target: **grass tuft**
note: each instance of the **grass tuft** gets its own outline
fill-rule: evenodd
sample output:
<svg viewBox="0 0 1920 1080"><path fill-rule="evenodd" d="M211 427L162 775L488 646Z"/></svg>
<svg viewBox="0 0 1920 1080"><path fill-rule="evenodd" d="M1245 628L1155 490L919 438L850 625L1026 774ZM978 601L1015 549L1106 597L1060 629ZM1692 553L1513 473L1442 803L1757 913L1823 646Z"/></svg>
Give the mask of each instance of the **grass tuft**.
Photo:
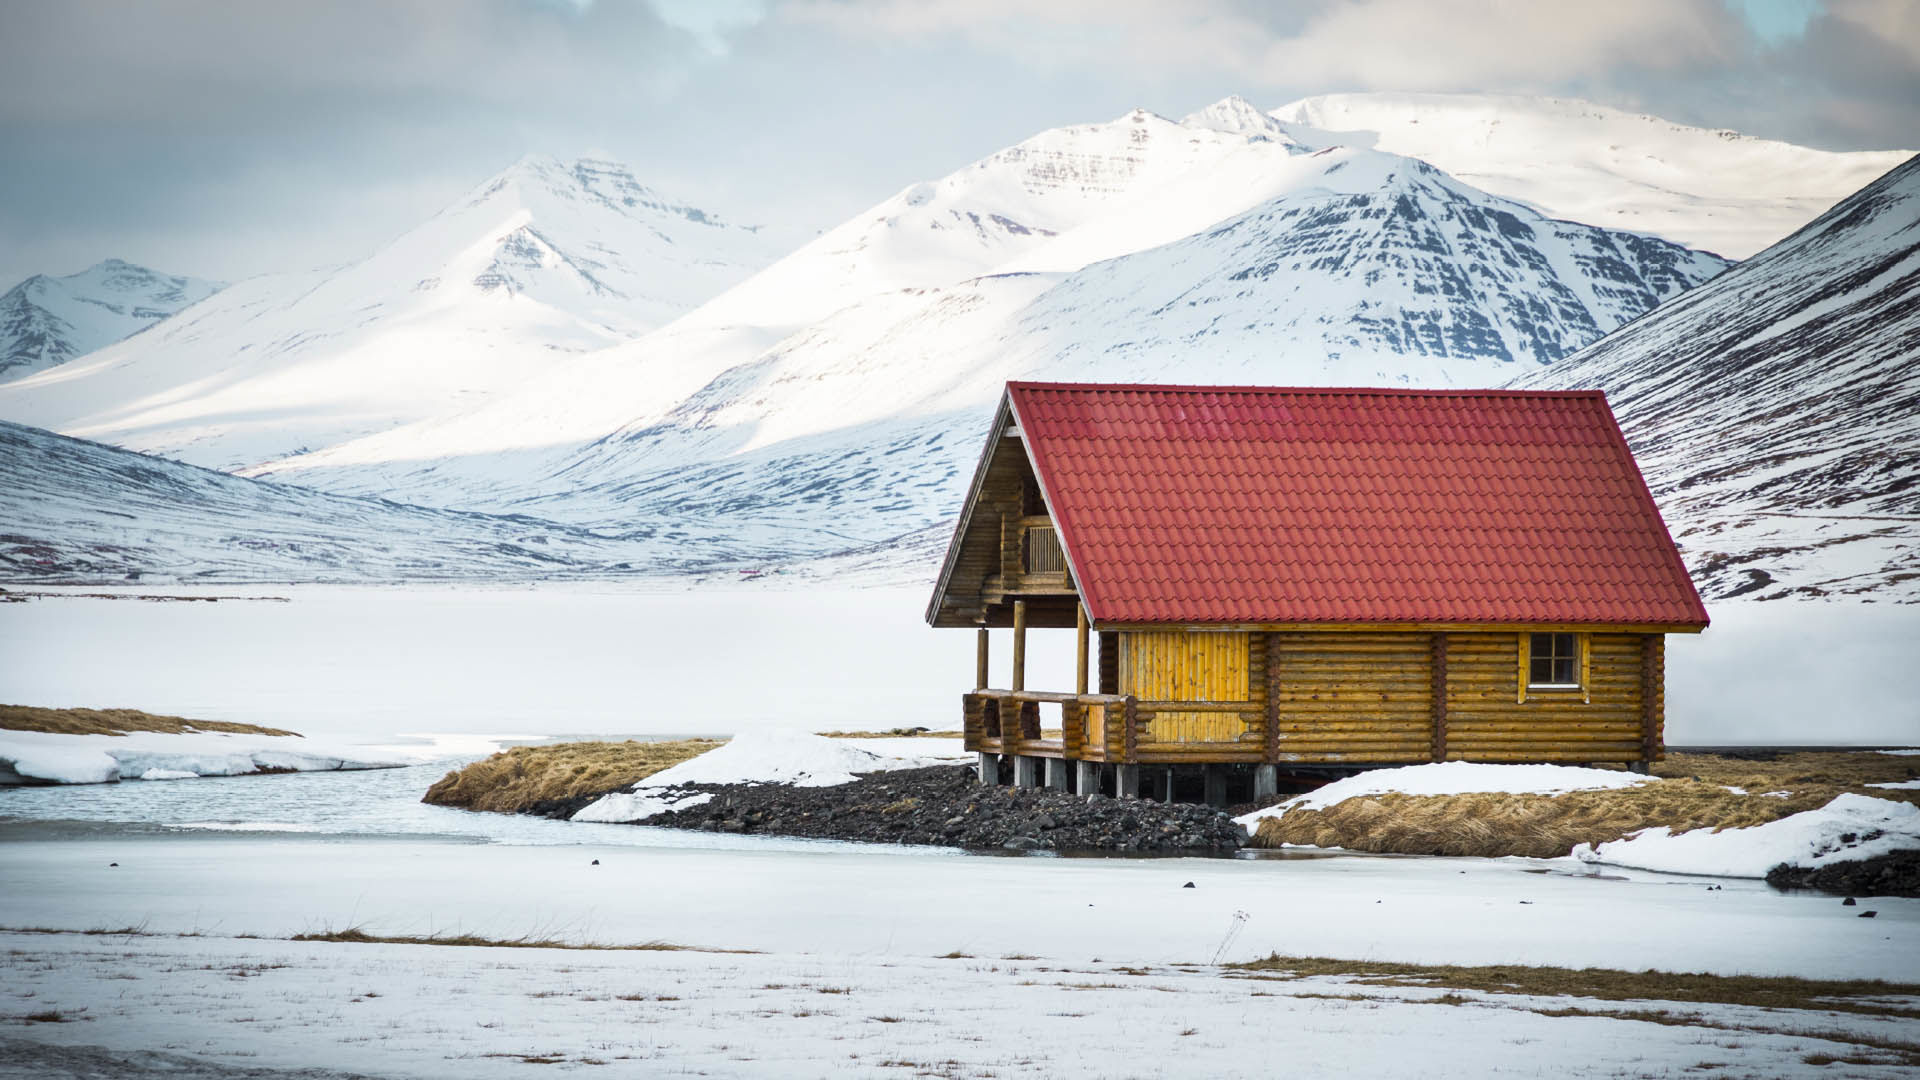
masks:
<svg viewBox="0 0 1920 1080"><path fill-rule="evenodd" d="M514 747L449 773L426 791L423 803L479 811L507 813L523 812L539 803L597 794L622 788L715 748L720 740L696 739L654 742L577 742L538 746Z"/></svg>
<svg viewBox="0 0 1920 1080"><path fill-rule="evenodd" d="M60 734L81 734L123 735L133 732L185 733L204 732L298 737L298 732L235 722L194 720L185 718L152 714L132 709L59 709L0 704L0 730L8 730Z"/></svg>

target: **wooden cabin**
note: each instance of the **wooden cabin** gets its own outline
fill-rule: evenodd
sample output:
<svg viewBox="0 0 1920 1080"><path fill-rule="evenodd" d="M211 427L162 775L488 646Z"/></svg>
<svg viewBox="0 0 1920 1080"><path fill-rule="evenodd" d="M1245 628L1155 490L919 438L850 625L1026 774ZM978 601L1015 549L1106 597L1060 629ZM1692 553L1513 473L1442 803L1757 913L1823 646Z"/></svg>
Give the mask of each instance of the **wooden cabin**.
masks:
<svg viewBox="0 0 1920 1080"><path fill-rule="evenodd" d="M1601 392L1450 391L1008 383L926 612L931 626L977 628L976 687L963 697L965 745L980 756L982 780L998 782L1004 757L1016 783L1136 795L1144 781L1163 797L1198 780L1208 801L1223 801L1229 782L1270 794L1279 776L1428 761L1623 763L1641 769L1663 756L1664 635L1701 632L1709 619ZM1077 632L1075 686L1026 686L1027 632L1040 627ZM989 687L989 628L1012 628L1011 686Z"/></svg>

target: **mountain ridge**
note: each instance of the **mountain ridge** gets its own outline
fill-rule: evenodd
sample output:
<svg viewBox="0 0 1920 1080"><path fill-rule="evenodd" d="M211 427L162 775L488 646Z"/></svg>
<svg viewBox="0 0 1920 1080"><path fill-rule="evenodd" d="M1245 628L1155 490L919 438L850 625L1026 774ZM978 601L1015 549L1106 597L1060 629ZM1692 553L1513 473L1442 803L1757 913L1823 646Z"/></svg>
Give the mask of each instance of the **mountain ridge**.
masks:
<svg viewBox="0 0 1920 1080"><path fill-rule="evenodd" d="M31 275L0 296L0 382L21 378L54 368L138 333L224 288L221 283L180 275L169 275L116 258L105 259L77 273L61 277L43 274Z"/></svg>

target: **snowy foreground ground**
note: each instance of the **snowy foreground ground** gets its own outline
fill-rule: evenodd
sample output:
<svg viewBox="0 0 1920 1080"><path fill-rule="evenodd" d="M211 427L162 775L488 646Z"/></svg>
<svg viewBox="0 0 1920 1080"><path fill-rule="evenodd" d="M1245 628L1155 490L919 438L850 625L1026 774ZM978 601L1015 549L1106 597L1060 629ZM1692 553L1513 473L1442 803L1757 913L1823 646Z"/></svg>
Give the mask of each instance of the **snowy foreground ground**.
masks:
<svg viewBox="0 0 1920 1080"><path fill-rule="evenodd" d="M1885 1019L1835 1012L1783 1018L1774 1010L1729 1005L1681 1007L1687 1026L1625 1018L1646 1004L1590 1002L1592 1015L1564 1016L1567 1000L1356 985L1343 977L1279 980L1197 966L1130 966L1014 958L553 951L182 939L0 936L9 953L6 1008L71 1010L85 1019L33 1027L31 1046L0 1035L0 1076L35 1076L72 1061L50 1047L105 1045L170 1076L224 1076L255 1069L315 1065L361 1074L471 1077L546 1074L529 1066L617 1066L606 1075L819 1077L830 1076L1067 1077L1486 1076L1907 1075L1898 1064L1820 1064L1824 1059L1877 1056L1850 1037L1882 1041L1899 1034Z"/></svg>
<svg viewBox="0 0 1920 1080"><path fill-rule="evenodd" d="M1872 1056L1845 1036L1920 1045L1920 1022L1848 1014L1485 995L1364 986L1333 978L1270 982L1211 966L1273 953L1438 963L1518 963L1910 979L1920 948L1920 900L1870 899L1871 920L1831 897L1780 895L1756 883L1589 871L1570 861L1335 858L1104 860L987 857L796 842L723 848L542 846L206 833L37 840L17 824L4 840L0 903L8 926L77 930L139 927L141 935L0 933L0 1017L0 1053L0 1075L42 1075L60 1064L43 1045L182 1055L228 1067L313 1067L405 1077L521 1075L531 1061L648 1063L642 1075L1156 1076L1173 1068L1216 1076L1319 1075L1445 1076L1530 1075L1678 1076L1716 1062L1724 1075L1901 1075L1892 1065L1811 1065L1807 1058ZM470 934L627 944L665 942L706 951L614 952L288 942L274 938L354 927L376 935ZM1652 1009L1698 1019L1685 1025L1587 1015ZM66 1023L19 1023L47 1012L76 1018Z"/></svg>

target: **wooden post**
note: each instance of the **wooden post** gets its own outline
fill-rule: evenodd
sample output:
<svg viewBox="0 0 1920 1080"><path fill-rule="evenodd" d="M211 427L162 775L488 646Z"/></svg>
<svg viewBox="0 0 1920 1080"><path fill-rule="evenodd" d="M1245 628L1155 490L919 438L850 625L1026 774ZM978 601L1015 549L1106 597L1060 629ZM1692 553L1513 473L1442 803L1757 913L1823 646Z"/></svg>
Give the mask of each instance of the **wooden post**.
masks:
<svg viewBox="0 0 1920 1080"><path fill-rule="evenodd" d="M1137 699L1132 695L1128 695L1124 698L1123 745L1123 761L1132 765L1136 760L1138 718Z"/></svg>
<svg viewBox="0 0 1920 1080"><path fill-rule="evenodd" d="M1436 633L1431 636L1431 714L1433 731L1432 736L1431 757L1434 762L1444 762L1447 758L1447 685L1448 639L1446 633Z"/></svg>
<svg viewBox="0 0 1920 1080"><path fill-rule="evenodd" d="M986 626L980 626L977 633L976 676L976 690L986 689L989 685L990 632Z"/></svg>
<svg viewBox="0 0 1920 1080"><path fill-rule="evenodd" d="M1077 604L1076 631L1077 635L1076 670L1076 693L1082 695L1089 693L1089 626L1087 612L1083 604Z"/></svg>
<svg viewBox="0 0 1920 1080"><path fill-rule="evenodd" d="M1026 617L1026 601L1017 599L1014 603L1013 618L1012 691L1021 691L1025 689Z"/></svg>

